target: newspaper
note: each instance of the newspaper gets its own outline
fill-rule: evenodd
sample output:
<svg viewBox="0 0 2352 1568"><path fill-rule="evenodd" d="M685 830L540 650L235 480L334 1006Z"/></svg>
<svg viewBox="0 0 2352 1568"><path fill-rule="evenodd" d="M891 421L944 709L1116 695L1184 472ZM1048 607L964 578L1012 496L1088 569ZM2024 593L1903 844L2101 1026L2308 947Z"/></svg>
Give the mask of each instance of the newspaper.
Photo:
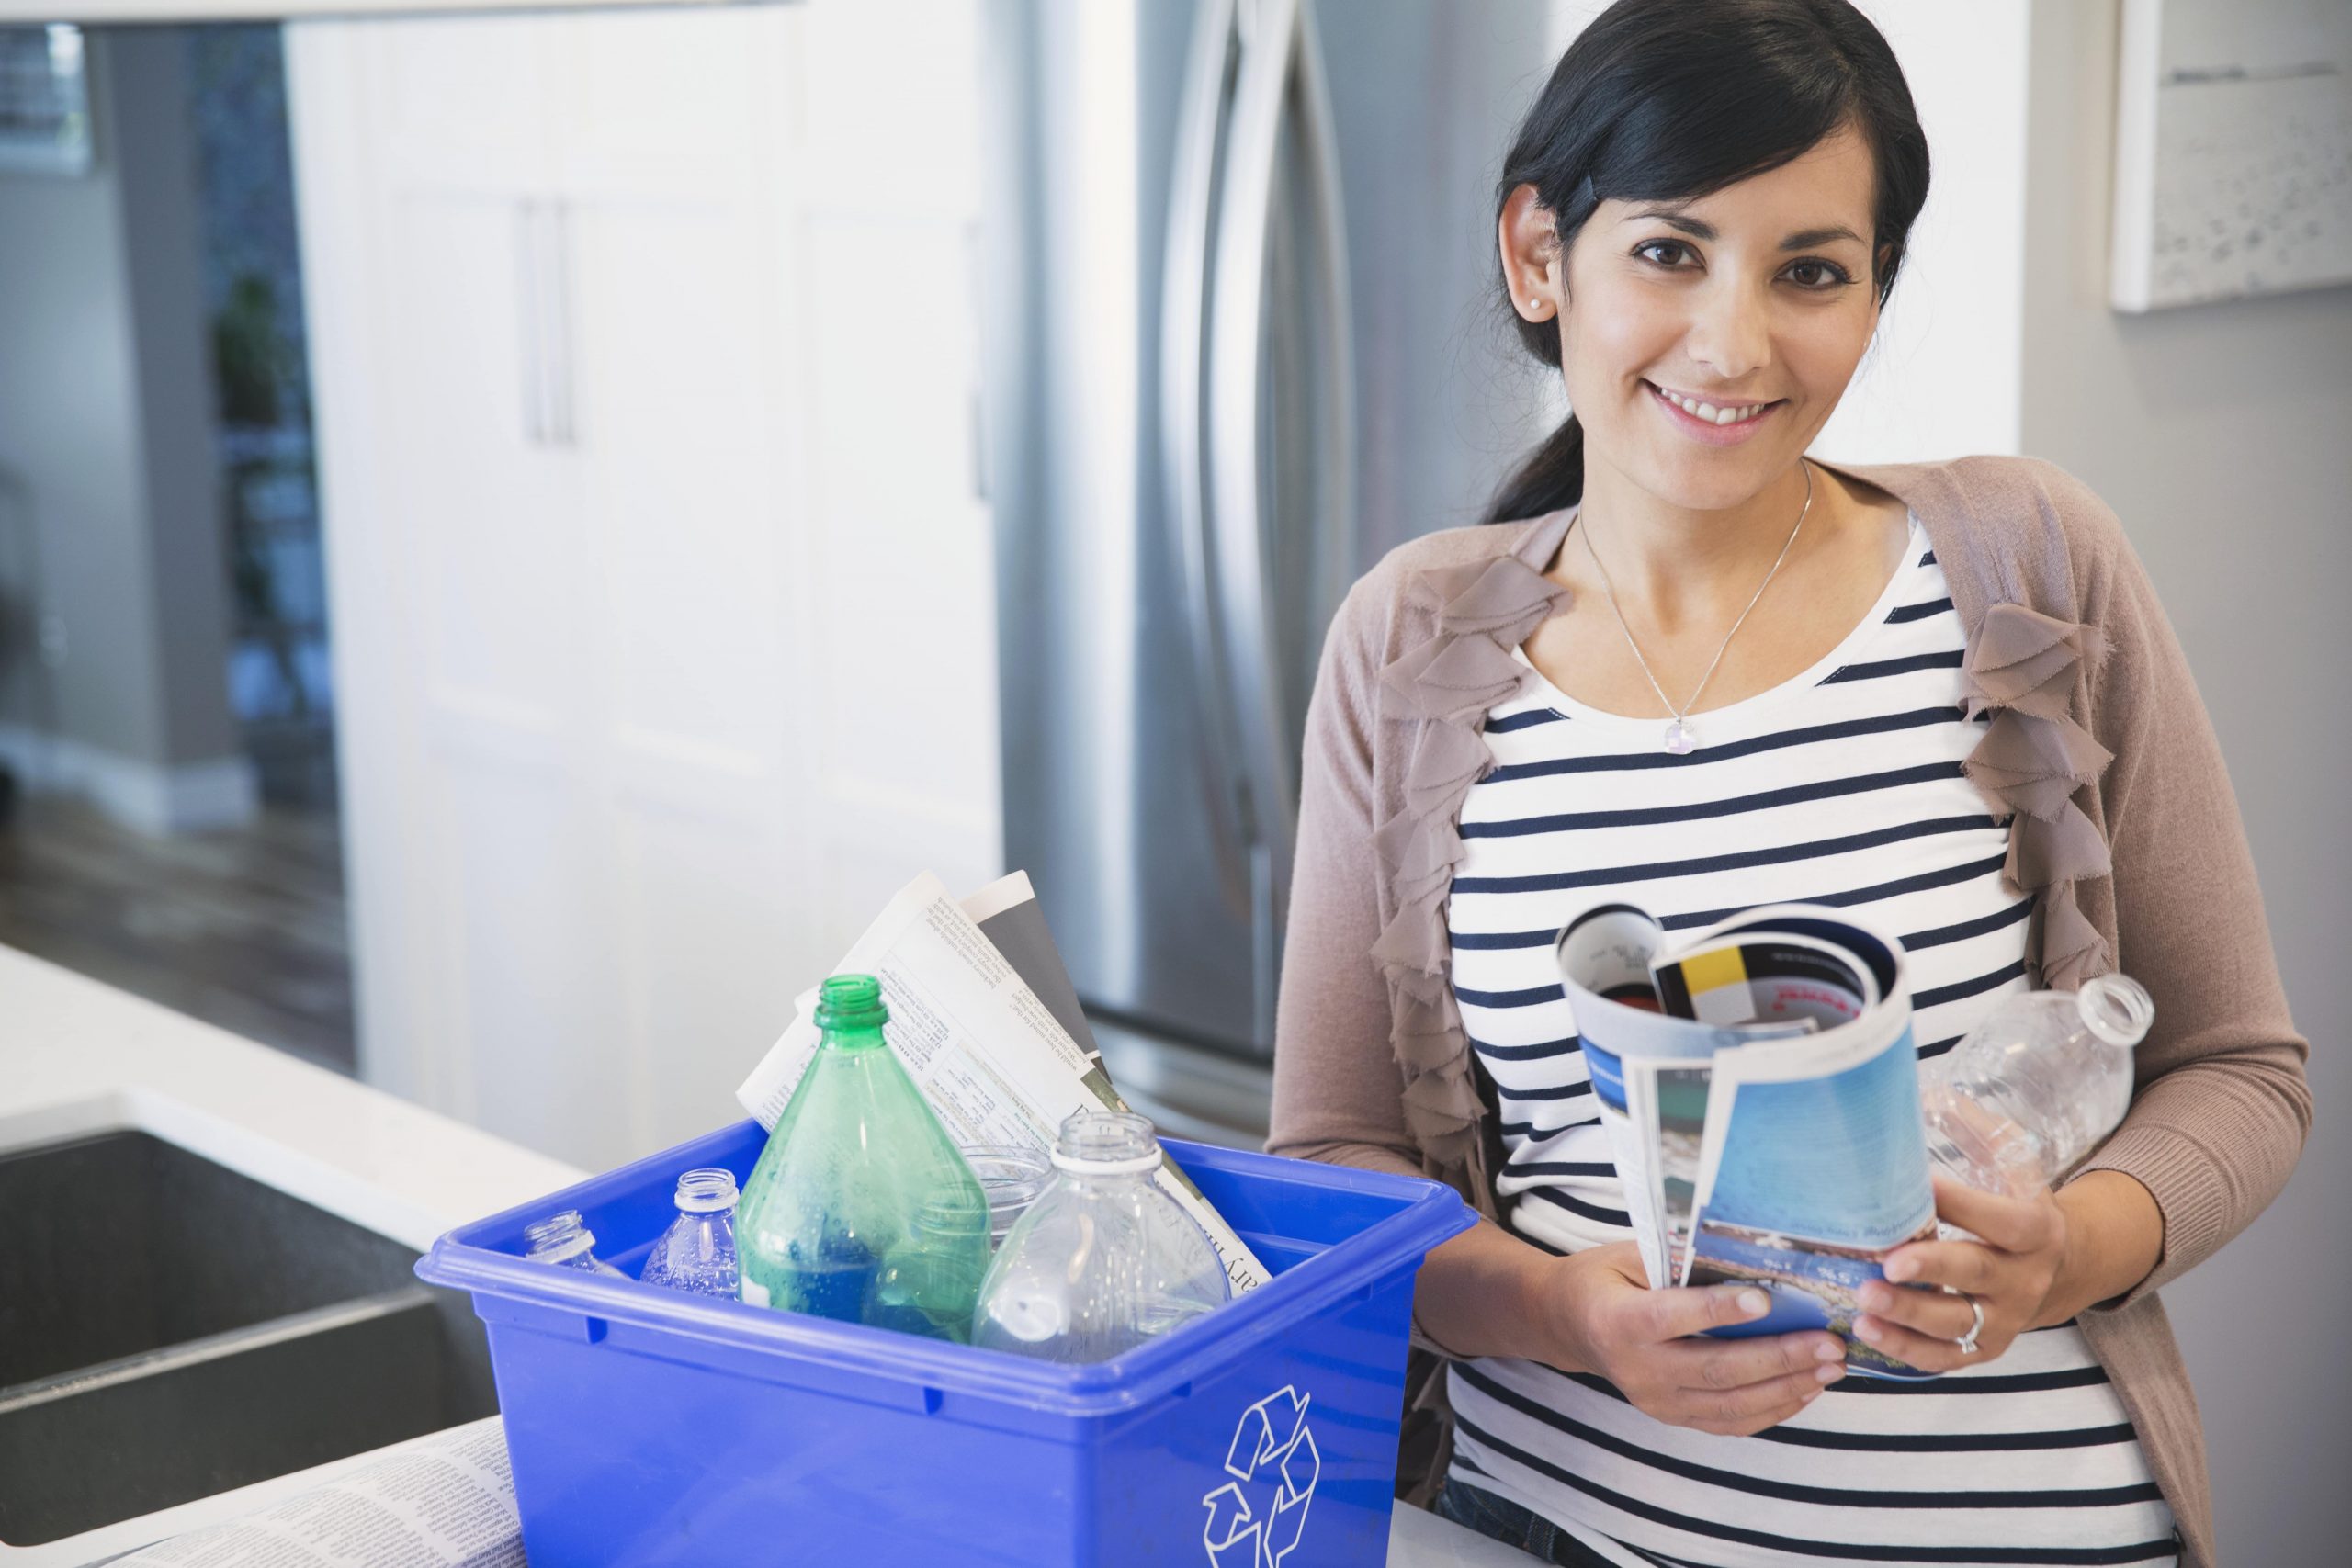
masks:
<svg viewBox="0 0 2352 1568"><path fill-rule="evenodd" d="M1648 1278L1668 1285L1752 1282L1767 1289L1774 1307L1764 1319L1720 1332L1742 1336L1824 1326L1846 1339L1849 1370L1893 1378L1927 1376L1852 1337L1857 1292L1893 1247L1936 1233L1904 953L1900 944L1841 910L1804 904L1760 907L1676 941L1644 909L1613 903L1587 911L1560 933L1555 954Z"/></svg>
<svg viewBox="0 0 2352 1568"><path fill-rule="evenodd" d="M492 1416L401 1445L327 1483L240 1518L182 1535L116 1560L112 1568L527 1568L501 1421Z"/></svg>
<svg viewBox="0 0 2352 1568"><path fill-rule="evenodd" d="M880 980L889 1013L884 1037L925 1095L952 1139L960 1145L1014 1145L1045 1153L1068 1115L1084 1109L1127 1110L1103 1066L1025 874L1017 872L960 902L931 874L899 892L843 958L836 972L871 974ZM740 1101L763 1126L773 1129L820 1044L813 990L796 1000L796 1019L736 1092ZM1272 1274L1171 1160L1155 1177L1160 1187L1204 1226L1238 1295L1266 1282Z"/></svg>

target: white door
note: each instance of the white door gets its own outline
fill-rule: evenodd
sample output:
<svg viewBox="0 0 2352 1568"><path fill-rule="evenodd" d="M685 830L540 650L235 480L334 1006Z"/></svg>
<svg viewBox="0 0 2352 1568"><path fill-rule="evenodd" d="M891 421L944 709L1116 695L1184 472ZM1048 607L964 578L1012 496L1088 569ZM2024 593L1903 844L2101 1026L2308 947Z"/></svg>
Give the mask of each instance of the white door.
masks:
<svg viewBox="0 0 2352 1568"><path fill-rule="evenodd" d="M337 649L363 1072L373 1080L575 1162L601 1168L735 1118L729 1090L892 886L923 867L973 884L997 870L995 713L987 511L972 492L969 193L925 182L911 219L904 189L844 187L825 171L835 86L968 145L973 96L907 75L890 28L818 6L557 17L297 24L288 41ZM888 291L922 278L953 323L909 319ZM529 86L514 103L483 105L482 57ZM477 86L454 108L432 61L465 61Z"/></svg>

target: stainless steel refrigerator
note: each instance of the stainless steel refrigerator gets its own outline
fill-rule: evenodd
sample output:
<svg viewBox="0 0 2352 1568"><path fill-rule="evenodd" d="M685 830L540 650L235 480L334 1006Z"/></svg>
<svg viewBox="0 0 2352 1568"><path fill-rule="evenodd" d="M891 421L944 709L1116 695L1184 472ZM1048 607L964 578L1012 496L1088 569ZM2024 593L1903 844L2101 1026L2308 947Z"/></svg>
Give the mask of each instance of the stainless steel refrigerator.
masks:
<svg viewBox="0 0 2352 1568"><path fill-rule="evenodd" d="M1555 393L1520 360L1497 306L1493 183L1510 130L1566 39L1554 0L990 0L982 254L985 454L998 536L1006 857L1031 874L1114 1076L1129 1100L1175 1133L1250 1145L1264 1135L1304 718L1323 634L1347 584L1397 542L1470 521L1510 465L1561 412Z"/></svg>

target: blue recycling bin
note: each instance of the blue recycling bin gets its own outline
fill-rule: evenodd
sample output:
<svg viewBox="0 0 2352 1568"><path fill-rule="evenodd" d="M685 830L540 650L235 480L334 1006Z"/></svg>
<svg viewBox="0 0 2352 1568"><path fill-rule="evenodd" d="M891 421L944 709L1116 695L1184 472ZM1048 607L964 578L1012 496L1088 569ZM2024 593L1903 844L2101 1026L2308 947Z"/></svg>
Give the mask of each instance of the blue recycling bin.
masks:
<svg viewBox="0 0 2352 1568"><path fill-rule="evenodd" d="M670 1218L675 1175L693 1167L724 1167L747 1179L765 1135L749 1121L447 1234L415 1269L424 1280L469 1292L487 1330L527 1551L533 1568L961 1565L1260 1568L1385 1564L1414 1278L1427 1251L1474 1223L1457 1194L1437 1183L1169 1140L1165 1149L1275 1275L1269 1284L1112 1361L1073 1368L526 1262L524 1225L554 1211L579 1209L598 1238L600 1255L632 1275Z"/></svg>

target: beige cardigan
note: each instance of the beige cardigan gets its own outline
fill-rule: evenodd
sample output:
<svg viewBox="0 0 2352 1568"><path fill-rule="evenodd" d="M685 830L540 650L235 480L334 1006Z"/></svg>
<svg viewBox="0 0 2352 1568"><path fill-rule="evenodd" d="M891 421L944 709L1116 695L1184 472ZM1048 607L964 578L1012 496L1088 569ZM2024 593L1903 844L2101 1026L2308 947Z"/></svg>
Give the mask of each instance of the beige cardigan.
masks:
<svg viewBox="0 0 2352 1568"><path fill-rule="evenodd" d="M2278 975L2254 867L2216 739L2168 621L2113 512L2064 470L2036 459L1977 457L1933 464L1827 468L1896 495L1918 515L1935 548L1968 638L1963 677L1971 714L1994 713L1967 772L2012 825L2008 876L2038 896L2026 955L2044 984L2064 987L2119 966L2147 985L2157 1005L2154 1029L2139 1049L2136 1096L2122 1127L2085 1167L2128 1172L2154 1194L2165 1222L2163 1250L2152 1275L2125 1296L2083 1313L2078 1324L2124 1403L2183 1538L2187 1568L2213 1564L2211 1504L2197 1404L2156 1291L2242 1230L2283 1188L2312 1115L2304 1058ZM1283 1155L1439 1178L1493 1219L1494 1120L1449 985L1445 912L1463 798L1492 761L1480 730L1485 715L1526 678L1511 653L1565 597L1544 575L1574 514L1566 510L1526 523L1448 530L1405 544L1355 584L1330 629L1307 722L1298 840L1278 1024L1271 1150ZM1417 1502L1432 1495L1451 1446L1443 1379L1428 1376L1446 1350L1419 1334L1401 1478Z"/></svg>

